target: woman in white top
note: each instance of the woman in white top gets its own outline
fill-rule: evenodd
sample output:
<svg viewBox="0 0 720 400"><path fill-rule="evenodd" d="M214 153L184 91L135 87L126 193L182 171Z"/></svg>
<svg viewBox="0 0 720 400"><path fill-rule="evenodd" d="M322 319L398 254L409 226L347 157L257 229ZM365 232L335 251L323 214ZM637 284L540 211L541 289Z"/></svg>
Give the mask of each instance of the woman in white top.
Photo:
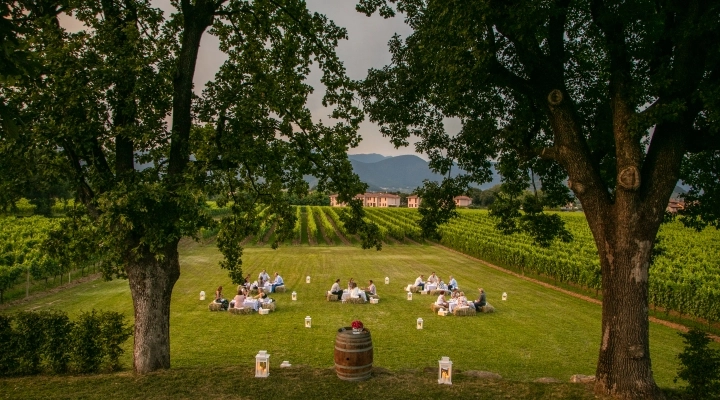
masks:
<svg viewBox="0 0 720 400"><path fill-rule="evenodd" d="M364 291L359 290L356 283L354 281L352 284L352 288L350 291L350 297L353 298L361 298L364 300L362 301L367 301L367 297Z"/></svg>
<svg viewBox="0 0 720 400"><path fill-rule="evenodd" d="M445 299L445 295L444 294L440 294L437 299L436 303L434 304L447 308L449 308L449 305Z"/></svg>

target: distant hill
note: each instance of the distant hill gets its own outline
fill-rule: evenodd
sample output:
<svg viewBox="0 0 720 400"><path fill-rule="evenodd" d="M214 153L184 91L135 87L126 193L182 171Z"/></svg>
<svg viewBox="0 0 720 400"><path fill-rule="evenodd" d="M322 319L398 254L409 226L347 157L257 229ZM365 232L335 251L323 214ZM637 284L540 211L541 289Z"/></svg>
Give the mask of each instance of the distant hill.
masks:
<svg viewBox="0 0 720 400"><path fill-rule="evenodd" d="M368 184L371 191L391 191L410 192L422 185L423 180L441 181L443 177L431 171L426 161L415 155L407 155L392 157L386 157L374 162L364 162L356 160L355 155L349 155L354 170L359 176L362 181ZM493 181L479 186L483 190L500 183L499 176L495 175ZM456 176L462 171L456 167L452 172L452 176Z"/></svg>
<svg viewBox="0 0 720 400"><path fill-rule="evenodd" d="M432 181L441 181L443 177L431 171L426 161L416 155L386 156L375 153L370 154L358 154L348 155L354 170L363 182L368 183L368 191L395 191L409 193L422 185L425 179ZM493 168L493 181L479 185L471 185L485 190L501 183L500 177ZM673 192L672 198L678 198L678 195L686 193L688 188L678 183ZM311 176L305 176L306 180L313 186L317 183L317 179ZM454 168L452 176L456 176L462 171L458 168ZM538 180L538 187L541 187Z"/></svg>
<svg viewBox="0 0 720 400"><path fill-rule="evenodd" d="M393 158L390 156L385 156L380 154L374 153L369 154L356 154L348 155L348 158L352 161L356 161L364 163L374 163L389 158Z"/></svg>

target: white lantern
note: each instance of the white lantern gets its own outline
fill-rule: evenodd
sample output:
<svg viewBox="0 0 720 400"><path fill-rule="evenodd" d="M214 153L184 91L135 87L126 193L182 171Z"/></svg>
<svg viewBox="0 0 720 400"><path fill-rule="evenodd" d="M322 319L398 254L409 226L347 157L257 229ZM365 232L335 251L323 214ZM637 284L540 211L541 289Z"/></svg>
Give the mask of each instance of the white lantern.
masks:
<svg viewBox="0 0 720 400"><path fill-rule="evenodd" d="M452 375L452 362L449 358L444 356L439 362L438 381L439 384L445 384L452 385L451 379Z"/></svg>
<svg viewBox="0 0 720 400"><path fill-rule="evenodd" d="M385 277L385 284L389 284L390 281L389 277Z"/></svg>
<svg viewBox="0 0 720 400"><path fill-rule="evenodd" d="M201 301L205 300L205 292L203 291L201 291L199 297L199 298Z"/></svg>
<svg viewBox="0 0 720 400"><path fill-rule="evenodd" d="M306 283L309 284L311 283L311 278L310 276L306 276Z"/></svg>
<svg viewBox="0 0 720 400"><path fill-rule="evenodd" d="M423 320L422 318L418 318L416 322L416 326L418 330L422 330L423 328Z"/></svg>
<svg viewBox="0 0 720 400"><path fill-rule="evenodd" d="M297 300L297 294L294 290L292 293L292 300L295 301Z"/></svg>
<svg viewBox="0 0 720 400"><path fill-rule="evenodd" d="M311 318L310 316L306 316L305 321L305 327L307 328L311 328Z"/></svg>
<svg viewBox="0 0 720 400"><path fill-rule="evenodd" d="M265 350L261 350L256 356L255 377L265 378L269 376L269 359L270 355Z"/></svg>
<svg viewBox="0 0 720 400"><path fill-rule="evenodd" d="M412 292L407 292L407 300L412 300Z"/></svg>
<svg viewBox="0 0 720 400"><path fill-rule="evenodd" d="M505 292L503 292L502 296L502 300L505 301L507 300L507 293Z"/></svg>

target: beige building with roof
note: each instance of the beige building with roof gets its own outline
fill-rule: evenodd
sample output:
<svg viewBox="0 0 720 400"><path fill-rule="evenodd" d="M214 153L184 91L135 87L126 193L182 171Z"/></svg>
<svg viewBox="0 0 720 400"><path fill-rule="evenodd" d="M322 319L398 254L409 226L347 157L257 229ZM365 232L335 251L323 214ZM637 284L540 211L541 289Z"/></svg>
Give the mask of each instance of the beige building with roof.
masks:
<svg viewBox="0 0 720 400"><path fill-rule="evenodd" d="M359 194L354 197L362 201L364 207L399 207L400 203L400 196L394 194L384 193L377 193L367 192L369 193ZM339 207L346 206L346 204L337 201L338 194L332 194L330 197L330 205L334 207Z"/></svg>

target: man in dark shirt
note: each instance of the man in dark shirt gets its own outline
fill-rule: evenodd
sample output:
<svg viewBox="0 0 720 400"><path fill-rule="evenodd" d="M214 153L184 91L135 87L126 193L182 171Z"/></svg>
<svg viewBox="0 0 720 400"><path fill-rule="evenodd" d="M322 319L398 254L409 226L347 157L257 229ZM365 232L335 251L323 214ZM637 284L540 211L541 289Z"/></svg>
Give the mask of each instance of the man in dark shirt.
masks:
<svg viewBox="0 0 720 400"><path fill-rule="evenodd" d="M483 288L479 288L479 292L480 294L478 300L474 301L473 303L475 306L476 310L480 311L481 307L484 307L486 304L486 295Z"/></svg>

